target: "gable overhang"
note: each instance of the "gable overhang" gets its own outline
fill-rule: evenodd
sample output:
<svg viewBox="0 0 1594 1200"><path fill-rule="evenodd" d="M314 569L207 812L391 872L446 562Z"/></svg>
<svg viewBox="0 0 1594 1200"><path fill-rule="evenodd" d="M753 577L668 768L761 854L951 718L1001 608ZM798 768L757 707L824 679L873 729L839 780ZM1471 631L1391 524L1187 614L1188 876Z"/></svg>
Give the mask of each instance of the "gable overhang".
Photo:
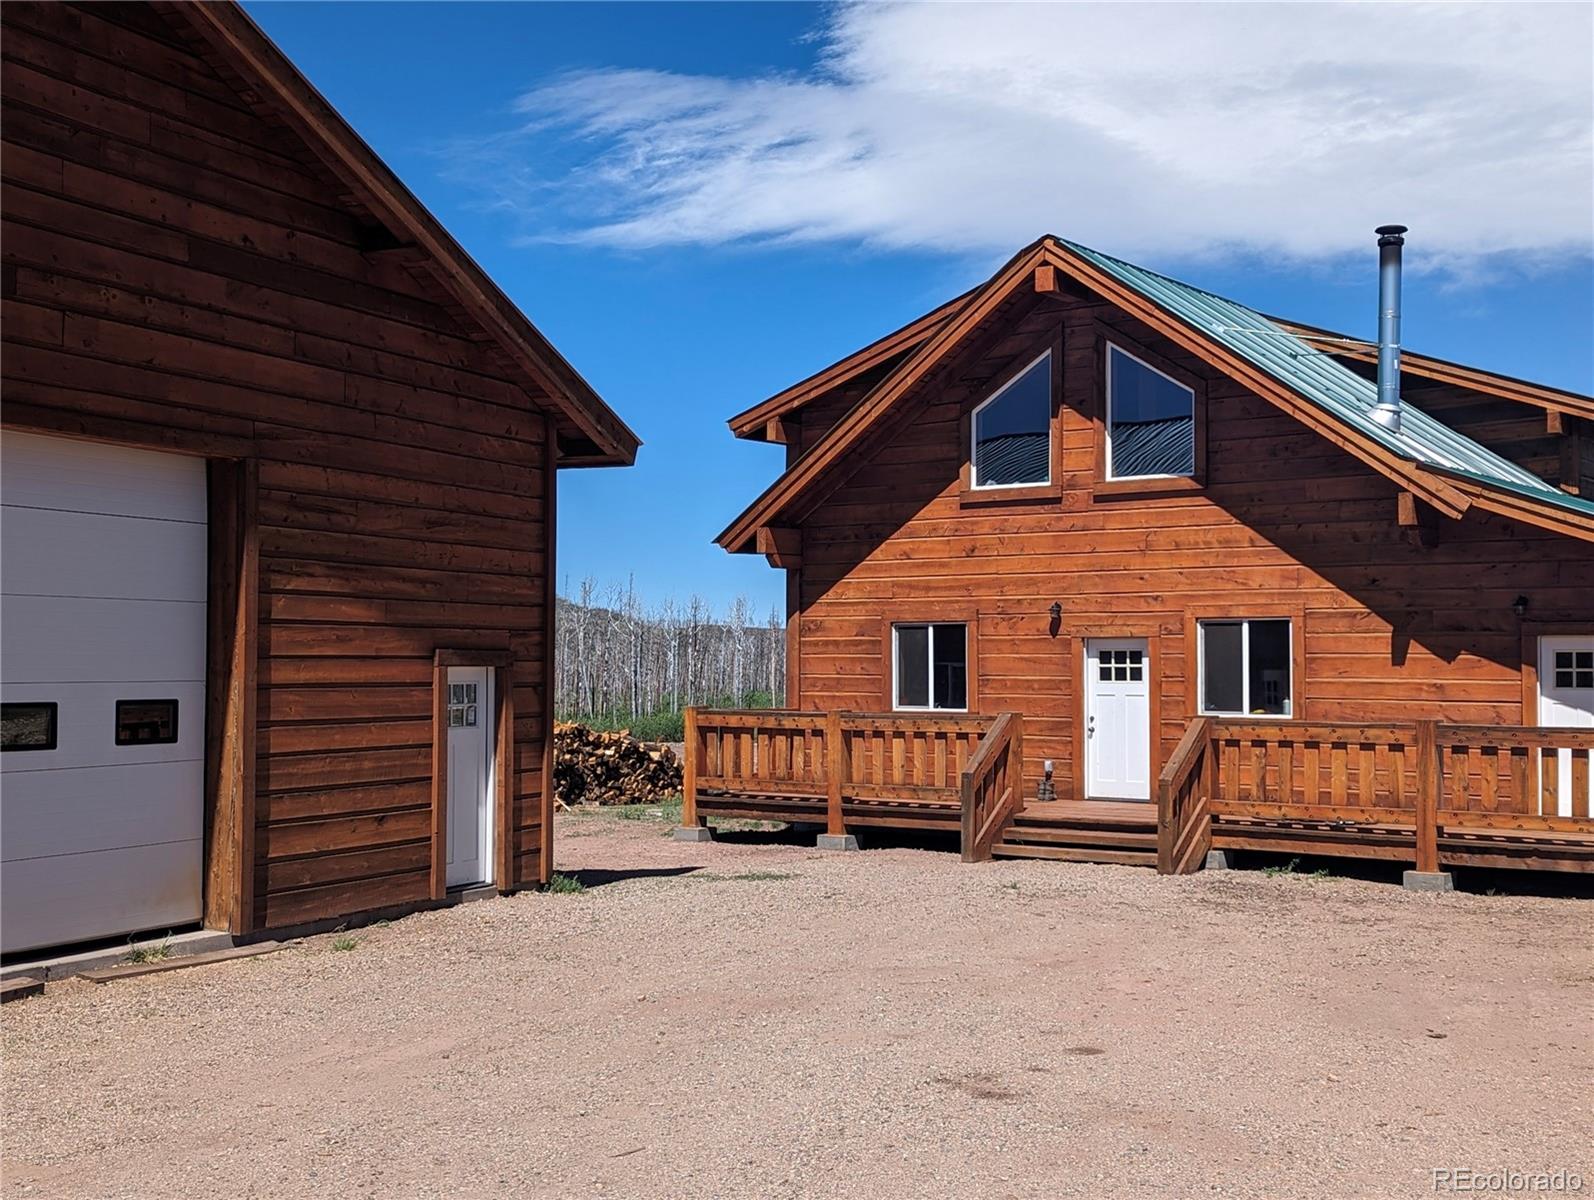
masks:
<svg viewBox="0 0 1594 1200"><path fill-rule="evenodd" d="M915 351L837 422L823 438L800 457L714 541L730 553L756 553L757 530L771 525L801 501L817 501L821 480L838 487L841 481L833 470L847 453L938 363L954 351L974 329L1019 287L1029 285L1036 267L1044 263L1044 243L1037 243L1020 252L986 284L969 294L957 311L939 325Z"/></svg>
<svg viewBox="0 0 1594 1200"><path fill-rule="evenodd" d="M246 87L245 98L265 106L292 131L370 216L387 230L407 266L424 271L442 287L458 310L481 330L483 340L495 344L515 370L524 377L529 398L554 412L560 432L561 466L630 465L641 442L636 436L269 38L233 0L202 3L166 3L159 6L168 19L196 35Z"/></svg>
<svg viewBox="0 0 1594 1200"><path fill-rule="evenodd" d="M981 287L970 293L956 312L940 323L915 353L901 363L721 533L715 542L730 553L756 553L758 529L778 523L790 524L846 480L858 466L857 448L897 403L939 363L956 351L983 321L1020 288L1059 291L1065 278L1107 300L1286 412L1330 442L1450 519L1459 519L1472 507L1594 542L1594 517L1558 508L1480 478L1473 478L1399 456L1353 425L1340 420L1279 379L1140 292L1108 274L1049 235L1019 253Z"/></svg>
<svg viewBox="0 0 1594 1200"><path fill-rule="evenodd" d="M1470 390L1565 415L1594 420L1594 398L1576 393L1410 351L1403 347L1401 351L1401 373ZM1305 341L1319 343L1326 354L1367 363L1377 363L1377 345L1338 332L1271 315L1269 320Z"/></svg>
<svg viewBox="0 0 1594 1200"><path fill-rule="evenodd" d="M971 289L809 377L729 419L728 425L733 435L744 440L773 441L771 425L811 402L847 384L899 356L915 350L968 301L977 289Z"/></svg>

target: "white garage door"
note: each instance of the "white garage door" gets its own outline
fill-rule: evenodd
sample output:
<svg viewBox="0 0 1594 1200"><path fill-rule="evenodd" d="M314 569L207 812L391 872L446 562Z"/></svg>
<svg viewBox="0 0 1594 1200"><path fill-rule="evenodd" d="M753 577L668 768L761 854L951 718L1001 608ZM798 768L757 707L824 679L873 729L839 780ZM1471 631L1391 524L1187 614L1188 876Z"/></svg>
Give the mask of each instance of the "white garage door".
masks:
<svg viewBox="0 0 1594 1200"><path fill-rule="evenodd" d="M4 704L0 747L0 940L7 952L190 923L200 917L201 890L206 624L206 477L203 459L72 440L6 432L0 441L0 701Z"/></svg>

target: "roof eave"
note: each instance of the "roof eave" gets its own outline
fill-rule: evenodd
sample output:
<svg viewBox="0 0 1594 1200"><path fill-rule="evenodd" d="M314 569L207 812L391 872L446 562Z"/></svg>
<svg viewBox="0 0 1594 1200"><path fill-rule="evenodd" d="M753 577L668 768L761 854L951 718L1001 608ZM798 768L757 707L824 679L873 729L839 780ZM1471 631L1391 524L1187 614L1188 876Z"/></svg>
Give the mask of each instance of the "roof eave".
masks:
<svg viewBox="0 0 1594 1200"><path fill-rule="evenodd" d="M1402 347L1401 366L1402 373L1463 387L1543 409L1594 420L1594 397L1418 353ZM1324 348L1329 355L1371 363L1377 362L1376 344L1351 338L1342 333L1287 318L1268 316L1268 320L1309 340L1326 339L1331 343Z"/></svg>
<svg viewBox="0 0 1594 1200"><path fill-rule="evenodd" d="M932 335L977 289L971 289L791 386L729 419L727 423L733 435L744 440L766 441L769 422L798 410L896 355L911 351Z"/></svg>
<svg viewBox="0 0 1594 1200"><path fill-rule="evenodd" d="M228 0L224 3L171 4L164 10L187 24L241 76L259 87L261 95L376 218L400 239L412 242L424 255L424 263L470 315L479 323L595 448L595 454L583 456L583 465L631 465L641 440L538 330L237 3Z"/></svg>

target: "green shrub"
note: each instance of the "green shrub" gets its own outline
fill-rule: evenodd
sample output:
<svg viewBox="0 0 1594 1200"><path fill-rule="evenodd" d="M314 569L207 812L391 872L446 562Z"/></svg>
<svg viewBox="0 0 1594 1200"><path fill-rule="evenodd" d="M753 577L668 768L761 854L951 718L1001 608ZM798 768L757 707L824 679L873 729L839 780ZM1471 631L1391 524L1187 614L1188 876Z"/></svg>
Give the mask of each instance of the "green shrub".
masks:
<svg viewBox="0 0 1594 1200"><path fill-rule="evenodd" d="M585 888L584 884L576 877L560 873L556 873L551 876L545 890L550 893L557 894L574 894L583 892Z"/></svg>

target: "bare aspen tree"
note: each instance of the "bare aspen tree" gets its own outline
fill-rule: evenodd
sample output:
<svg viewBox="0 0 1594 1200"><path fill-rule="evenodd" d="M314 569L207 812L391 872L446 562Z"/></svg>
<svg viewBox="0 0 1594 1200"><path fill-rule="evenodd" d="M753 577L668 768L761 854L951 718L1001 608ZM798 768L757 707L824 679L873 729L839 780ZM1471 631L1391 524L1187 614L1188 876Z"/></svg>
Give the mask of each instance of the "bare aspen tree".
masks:
<svg viewBox="0 0 1594 1200"><path fill-rule="evenodd" d="M644 605L632 580L601 586L590 577L559 598L555 620L555 710L562 719L585 717L619 721L661 712L679 712L684 705L767 706L784 704L785 652L784 628L778 611L772 611L767 625L754 625L750 600L738 596L720 617L696 594L683 604L671 598L651 608Z"/></svg>

